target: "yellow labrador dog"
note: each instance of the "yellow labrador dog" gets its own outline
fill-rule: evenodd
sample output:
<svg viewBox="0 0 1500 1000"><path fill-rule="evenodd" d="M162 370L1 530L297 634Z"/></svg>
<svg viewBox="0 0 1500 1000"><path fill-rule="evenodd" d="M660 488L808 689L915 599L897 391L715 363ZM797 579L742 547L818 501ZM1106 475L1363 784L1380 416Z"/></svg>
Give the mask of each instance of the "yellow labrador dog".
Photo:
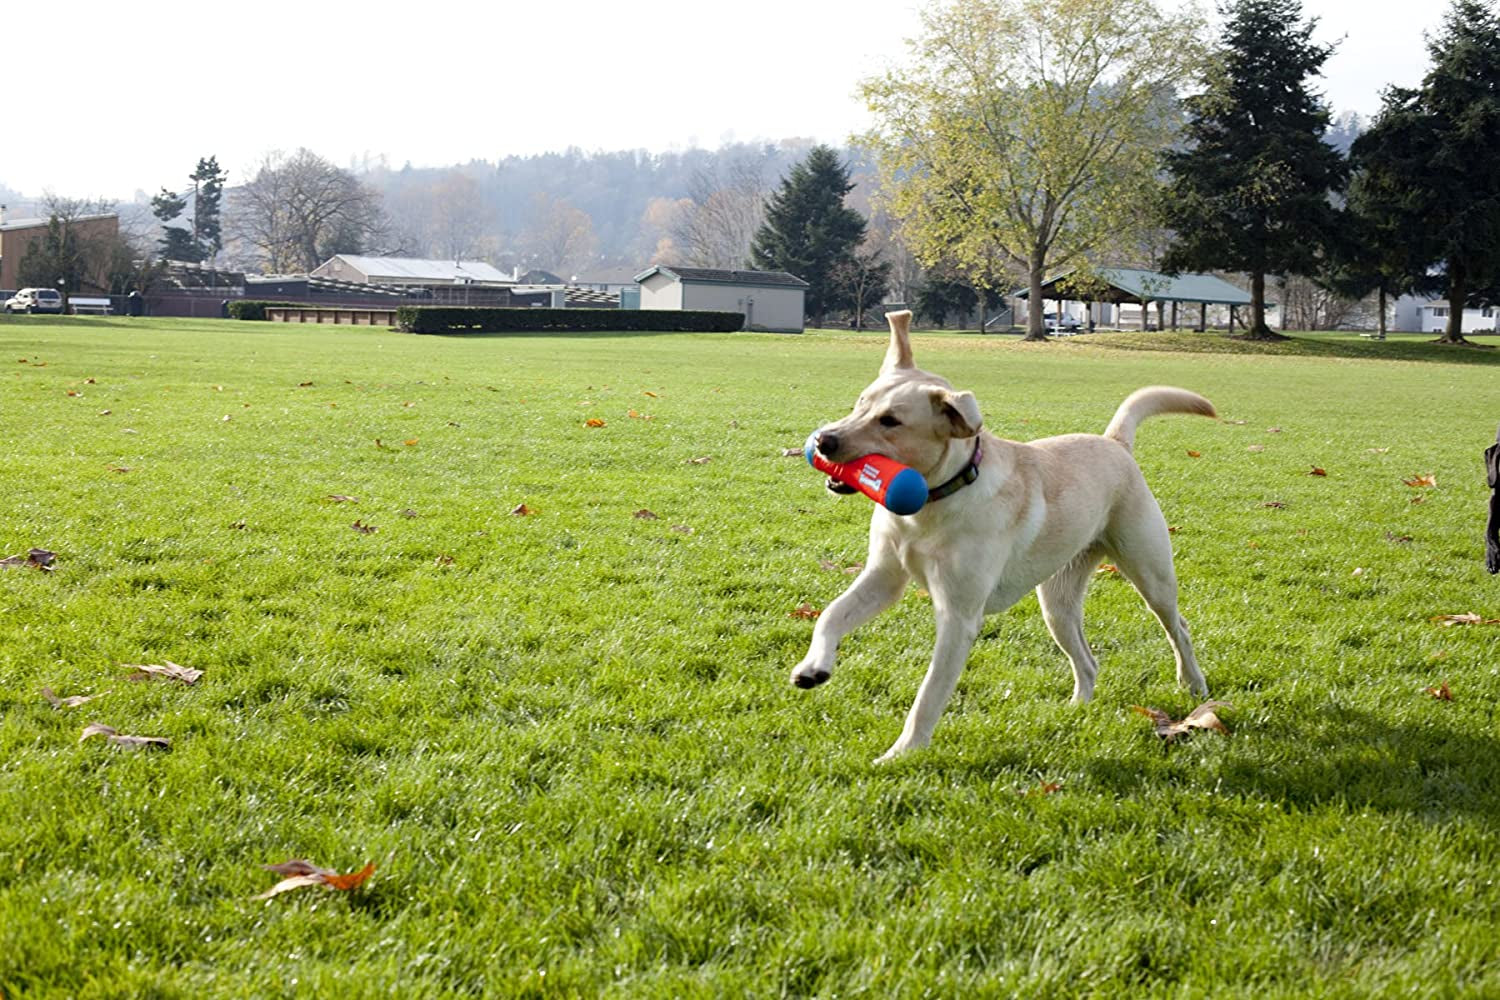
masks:
<svg viewBox="0 0 1500 1000"><path fill-rule="evenodd" d="M1178 681L1203 697L1208 692L1177 605L1177 585L1167 524L1130 451L1139 422L1164 412L1217 416L1209 400L1183 389L1153 386L1136 391L1121 404L1103 435L1071 434L1024 443L1002 439L982 430L982 416L974 395L914 366L909 336L910 311L888 313L892 337L879 377L861 395L852 413L816 432L815 448L831 461L844 462L875 452L922 472L930 488L928 503L915 514L900 517L877 505L873 514L866 567L817 620L808 654L791 672L792 683L807 689L829 680L840 641L850 632L895 602L913 578L930 592L938 628L930 665L899 737L880 761L928 745L986 615L1003 611L1035 587L1049 632L1073 665L1075 703L1091 698L1098 666L1082 633L1082 605L1086 588L1101 559L1107 557L1131 581L1164 628L1175 655Z"/></svg>

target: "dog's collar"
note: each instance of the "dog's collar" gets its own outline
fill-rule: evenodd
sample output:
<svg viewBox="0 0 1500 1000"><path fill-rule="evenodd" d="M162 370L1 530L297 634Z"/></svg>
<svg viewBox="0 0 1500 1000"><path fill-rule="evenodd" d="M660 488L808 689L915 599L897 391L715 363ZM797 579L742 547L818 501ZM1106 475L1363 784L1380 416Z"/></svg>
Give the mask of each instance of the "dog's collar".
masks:
<svg viewBox="0 0 1500 1000"><path fill-rule="evenodd" d="M977 480L979 473L979 466L982 460L982 449L981 442L976 439L975 449L969 463L957 474L942 484L929 490L928 501L934 501L950 496L966 486Z"/></svg>

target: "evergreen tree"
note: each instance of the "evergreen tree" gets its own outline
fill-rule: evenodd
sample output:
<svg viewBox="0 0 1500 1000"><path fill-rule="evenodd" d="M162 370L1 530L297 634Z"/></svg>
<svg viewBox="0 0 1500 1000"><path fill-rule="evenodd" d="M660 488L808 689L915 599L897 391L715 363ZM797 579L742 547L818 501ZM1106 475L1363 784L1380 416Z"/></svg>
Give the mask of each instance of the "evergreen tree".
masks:
<svg viewBox="0 0 1500 1000"><path fill-rule="evenodd" d="M1500 174L1495 158L1500 146L1500 15L1479 0L1454 0L1444 19L1443 29L1428 42L1433 65L1418 89L1389 88L1374 126L1354 143L1353 154L1368 209L1381 225L1368 253L1377 266L1383 263L1420 291L1445 294L1449 304L1448 326L1439 342L1463 344L1462 316L1465 305L1500 302Z"/></svg>
<svg viewBox="0 0 1500 1000"><path fill-rule="evenodd" d="M805 160L795 165L769 200L765 218L752 243L750 254L754 268L786 271L808 282L805 309L819 327L828 312L848 305L847 288L837 280L839 270L852 267L855 251L865 236L866 220L843 203L852 186L849 171L832 148L822 144L813 148Z"/></svg>
<svg viewBox="0 0 1500 1000"><path fill-rule="evenodd" d="M223 189L228 173L220 168L214 156L204 159L200 159L194 171L189 177L194 186L194 207L192 239L199 252L198 260L212 260L222 248L221 206Z"/></svg>
<svg viewBox="0 0 1500 1000"><path fill-rule="evenodd" d="M1316 20L1303 22L1300 0L1231 0L1221 9L1226 19L1221 51L1208 70L1204 91L1185 100L1190 119L1185 131L1186 149L1163 154L1170 181L1162 203L1164 221L1176 234L1161 263L1164 271L1217 270L1248 272L1251 279L1252 315L1248 337L1259 339L1279 338L1264 322L1266 274L1316 274L1325 238L1332 231L1335 214L1329 194L1341 186L1345 169L1341 156L1323 140L1331 115L1321 98L1307 88L1309 79L1317 75L1332 49L1311 40Z"/></svg>
<svg viewBox="0 0 1500 1000"><path fill-rule="evenodd" d="M18 279L23 286L59 288L65 296L78 293L89 271L86 250L81 244L76 231L66 221L54 213L49 219L47 230L40 239L33 240L19 262Z"/></svg>
<svg viewBox="0 0 1500 1000"><path fill-rule="evenodd" d="M164 187L151 201L153 214L163 225L163 235L159 242L160 256L167 260L197 262L201 260L191 232L185 228L170 224L184 213L187 206L187 200Z"/></svg>

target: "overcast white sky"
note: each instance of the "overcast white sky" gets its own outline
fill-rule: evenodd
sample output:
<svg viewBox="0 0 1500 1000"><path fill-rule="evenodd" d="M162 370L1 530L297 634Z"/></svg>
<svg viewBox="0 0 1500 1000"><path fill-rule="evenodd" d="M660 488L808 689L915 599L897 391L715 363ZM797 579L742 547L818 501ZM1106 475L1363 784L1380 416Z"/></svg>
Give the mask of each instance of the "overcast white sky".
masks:
<svg viewBox="0 0 1500 1000"><path fill-rule="evenodd" d="M0 184L23 193L131 199L136 191L182 186L199 157L214 154L238 184L268 151L305 146L343 166L354 157L384 155L392 165L433 166L576 147L587 150L715 148L725 141L809 137L840 144L867 123L855 83L905 56L903 40L917 31L919 0L760 0L750 4L694 0L526 2L329 3L324 0L264 0L235 7L183 0L86 0L49 7L45 26L4 40L10 107L0 138ZM1417 83L1426 67L1423 33L1437 28L1447 4L1436 0L1302 0L1323 41L1340 41L1321 84L1335 111L1375 112L1382 85Z"/></svg>

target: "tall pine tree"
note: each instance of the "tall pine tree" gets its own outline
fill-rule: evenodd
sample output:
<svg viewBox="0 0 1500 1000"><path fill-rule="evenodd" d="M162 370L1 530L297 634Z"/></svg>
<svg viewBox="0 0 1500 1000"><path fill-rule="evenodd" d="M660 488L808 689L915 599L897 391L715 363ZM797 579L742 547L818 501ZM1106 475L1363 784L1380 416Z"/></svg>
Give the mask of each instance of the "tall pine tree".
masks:
<svg viewBox="0 0 1500 1000"><path fill-rule="evenodd" d="M1355 142L1352 153L1359 172L1356 193L1369 192L1363 200L1382 228L1367 252L1374 261L1396 261L1404 279L1426 293L1444 294L1449 304L1448 325L1439 342L1461 344L1464 306L1500 302L1500 172L1495 163L1500 144L1500 17L1493 8L1477 0L1454 0L1445 17L1442 30L1428 42L1432 65L1418 89L1389 88L1374 126Z"/></svg>
<svg viewBox="0 0 1500 1000"><path fill-rule="evenodd" d="M847 285L839 281L840 272L857 266L854 261L855 251L865 237L866 221L843 201L852 187L848 170L831 146L814 146L805 160L795 165L769 200L764 221L751 244L750 258L754 268L787 271L809 282L804 307L817 326L823 326L827 312L849 305Z"/></svg>
<svg viewBox="0 0 1500 1000"><path fill-rule="evenodd" d="M1161 263L1165 271L1220 270L1247 272L1251 278L1252 313L1249 336L1260 340L1280 337L1265 324L1265 280L1267 273L1312 275L1318 270L1323 244L1335 221L1330 194L1341 186L1345 170L1341 156L1322 139L1331 117L1325 103L1307 88L1333 50L1312 40L1316 21L1303 22L1300 0L1230 0L1221 10L1226 20L1220 51L1208 73L1204 90L1184 101L1191 119L1185 130L1186 149L1165 153L1169 182L1163 202L1164 223L1176 234Z"/></svg>
<svg viewBox="0 0 1500 1000"><path fill-rule="evenodd" d="M182 226L171 224L186 211L187 200L164 187L151 201L153 214L162 225L162 236L159 242L159 253L164 260L195 262L201 260L191 232Z"/></svg>
<svg viewBox="0 0 1500 1000"><path fill-rule="evenodd" d="M223 188L228 174L217 165L216 157L211 156L200 160L190 178L194 187L193 241L199 252L199 260L212 260L222 248L221 205Z"/></svg>

